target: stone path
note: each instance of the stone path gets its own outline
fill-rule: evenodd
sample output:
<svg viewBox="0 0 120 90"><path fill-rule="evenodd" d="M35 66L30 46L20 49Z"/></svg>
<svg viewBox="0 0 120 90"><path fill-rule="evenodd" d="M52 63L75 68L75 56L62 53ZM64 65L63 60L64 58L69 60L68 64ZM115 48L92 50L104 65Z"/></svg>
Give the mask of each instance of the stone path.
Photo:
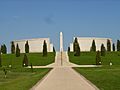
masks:
<svg viewBox="0 0 120 90"><path fill-rule="evenodd" d="M102 66L92 65L77 65L73 63L69 62L69 58L67 52L63 52L62 55L62 62L61 59L61 53L60 52L56 52L55 63L50 64L46 66L33 66L33 68L49 68L62 67L60 66L65 67L100 67ZM27 68L32 68L30 66ZM61 66L61 64L62 64L62 65Z"/></svg>
<svg viewBox="0 0 120 90"><path fill-rule="evenodd" d="M75 67L76 65L69 62L69 59L67 53L65 52L62 53L62 61L61 58L61 53L57 52L56 57L55 63L48 66L48 67L52 66L50 67L54 67L53 70L51 70L49 74L41 81L39 81L37 85L36 85L30 90L99 90L98 88L93 85L93 84L89 82L79 74L70 67Z"/></svg>

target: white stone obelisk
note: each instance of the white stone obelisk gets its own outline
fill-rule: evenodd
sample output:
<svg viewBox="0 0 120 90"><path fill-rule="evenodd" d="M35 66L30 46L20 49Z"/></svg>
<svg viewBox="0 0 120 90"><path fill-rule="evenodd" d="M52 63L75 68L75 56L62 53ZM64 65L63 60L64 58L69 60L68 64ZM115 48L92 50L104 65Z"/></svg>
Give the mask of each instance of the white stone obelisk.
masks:
<svg viewBox="0 0 120 90"><path fill-rule="evenodd" d="M60 32L60 52L63 52L63 34L64 33Z"/></svg>

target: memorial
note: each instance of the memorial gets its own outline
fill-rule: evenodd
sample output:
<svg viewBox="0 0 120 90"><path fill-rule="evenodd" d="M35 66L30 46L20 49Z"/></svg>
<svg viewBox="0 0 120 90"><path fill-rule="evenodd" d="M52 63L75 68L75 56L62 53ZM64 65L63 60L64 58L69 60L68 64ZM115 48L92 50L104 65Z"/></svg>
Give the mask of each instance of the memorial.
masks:
<svg viewBox="0 0 120 90"><path fill-rule="evenodd" d="M104 44L104 45L107 50L107 40L110 40L111 46L111 51L112 49L112 39L110 38L104 38L90 37L77 37L77 38L80 48L81 51L90 51L90 49L92 45L93 40L95 40L96 47L97 48L95 49L100 51L101 49L101 45ZM70 44L70 51L73 52L73 43L75 38L74 36L72 44L71 42Z"/></svg>
<svg viewBox="0 0 120 90"><path fill-rule="evenodd" d="M63 52L63 34L64 33L60 32L60 52Z"/></svg>
<svg viewBox="0 0 120 90"><path fill-rule="evenodd" d="M25 53L25 45L26 41L28 41L29 47L29 51L30 53L39 52L43 52L43 47L44 39L46 41L47 45L47 51L49 52L53 52L53 44L51 43L49 38L38 38L34 39L29 39L19 40L15 40L13 41L15 45L16 48L17 43L20 49L20 52L23 53Z"/></svg>

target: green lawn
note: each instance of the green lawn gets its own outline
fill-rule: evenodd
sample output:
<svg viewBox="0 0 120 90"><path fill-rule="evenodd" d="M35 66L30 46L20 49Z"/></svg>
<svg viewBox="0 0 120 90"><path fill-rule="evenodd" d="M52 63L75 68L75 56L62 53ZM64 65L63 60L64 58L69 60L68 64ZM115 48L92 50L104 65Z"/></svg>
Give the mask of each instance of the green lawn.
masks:
<svg viewBox="0 0 120 90"><path fill-rule="evenodd" d="M81 52L81 55L76 57L76 55L75 57L73 52L72 52L68 54L70 55L69 56L70 62L81 65L92 65L96 63L95 61L96 55L96 53L94 52ZM102 65L109 65L110 61L111 63L112 61L113 65L120 65L120 52L108 52L107 51L106 56L101 56L102 61Z"/></svg>
<svg viewBox="0 0 120 90"><path fill-rule="evenodd" d="M120 52L106 52L106 56L101 56L101 61L103 66L102 67L94 68L73 68L89 80L99 88L101 89L99 90L120 90ZM69 53L70 62L81 65L94 65L95 63L96 53L94 52L81 52L81 55L77 57L73 55L75 54L71 52L72 53ZM111 62L114 64L111 66L109 66L110 61Z"/></svg>
<svg viewBox="0 0 120 90"><path fill-rule="evenodd" d="M0 90L28 90L34 85L49 72L52 69L33 69L33 73L32 70L28 68L24 68L22 67L22 63L24 55L25 54L21 54L21 56L19 57L17 57L13 54L3 54L2 57L2 67L0 67ZM55 58L55 57L54 53L48 53L48 56L43 58L42 53L30 53L28 54L27 55L29 62L29 66L31 63L35 66L39 65L44 66L42 65L47 65L54 62ZM3 71L4 67L7 71L7 78L4 77L4 73ZM10 69L9 66L8 68L9 64L13 66Z"/></svg>
<svg viewBox="0 0 120 90"><path fill-rule="evenodd" d="M8 72L7 74L7 78L4 77L4 71L3 73L2 68L0 68L0 90L28 90L33 86L42 78L43 78L43 76L47 74L50 70L51 69L34 69L34 70L33 74L30 69L23 68L15 69L17 68L9 69L7 67L7 72Z"/></svg>
<svg viewBox="0 0 120 90"><path fill-rule="evenodd" d="M99 90L120 90L120 66L111 66L113 67L107 66L103 66L105 67L95 68L75 68L76 72L77 71L89 80L99 88L101 89Z"/></svg>
<svg viewBox="0 0 120 90"><path fill-rule="evenodd" d="M30 65L31 63L35 66L39 66L40 64L40 66L47 65L54 62L55 58L55 57L54 53L48 53L48 56L47 57L43 57L42 54L43 53L29 53L31 54L27 54L29 62ZM20 54L22 55L19 57L17 57L13 54L6 54L2 55L2 65L4 66L8 66L10 63L12 66L13 67L21 67L22 66L22 62L23 60L24 54Z"/></svg>

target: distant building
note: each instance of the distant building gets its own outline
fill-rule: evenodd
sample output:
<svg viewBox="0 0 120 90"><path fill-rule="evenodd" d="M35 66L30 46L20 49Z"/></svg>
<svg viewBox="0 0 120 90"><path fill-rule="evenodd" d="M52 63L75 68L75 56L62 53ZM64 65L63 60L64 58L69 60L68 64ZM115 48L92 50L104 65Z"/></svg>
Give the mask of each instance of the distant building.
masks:
<svg viewBox="0 0 120 90"><path fill-rule="evenodd" d="M90 51L90 49L92 45L93 40L95 40L96 47L96 51L99 50L100 52L101 46L103 43L105 47L107 50L107 40L110 40L111 44L111 51L112 49L112 39L108 38L103 38L89 37L77 37L77 38L80 48L81 51ZM70 43L70 51L73 52L73 43L74 42ZM75 38L74 36L73 40L73 42Z"/></svg>
<svg viewBox="0 0 120 90"><path fill-rule="evenodd" d="M50 43L50 39L48 38L38 38L34 39L30 39L18 40L13 41L15 45L15 48L18 43L20 50L21 53L25 53L25 47L26 41L28 41L29 47L29 51L30 53L39 52L43 52L43 47L44 39L46 41L47 45L47 51L49 52L53 52L53 44Z"/></svg>

